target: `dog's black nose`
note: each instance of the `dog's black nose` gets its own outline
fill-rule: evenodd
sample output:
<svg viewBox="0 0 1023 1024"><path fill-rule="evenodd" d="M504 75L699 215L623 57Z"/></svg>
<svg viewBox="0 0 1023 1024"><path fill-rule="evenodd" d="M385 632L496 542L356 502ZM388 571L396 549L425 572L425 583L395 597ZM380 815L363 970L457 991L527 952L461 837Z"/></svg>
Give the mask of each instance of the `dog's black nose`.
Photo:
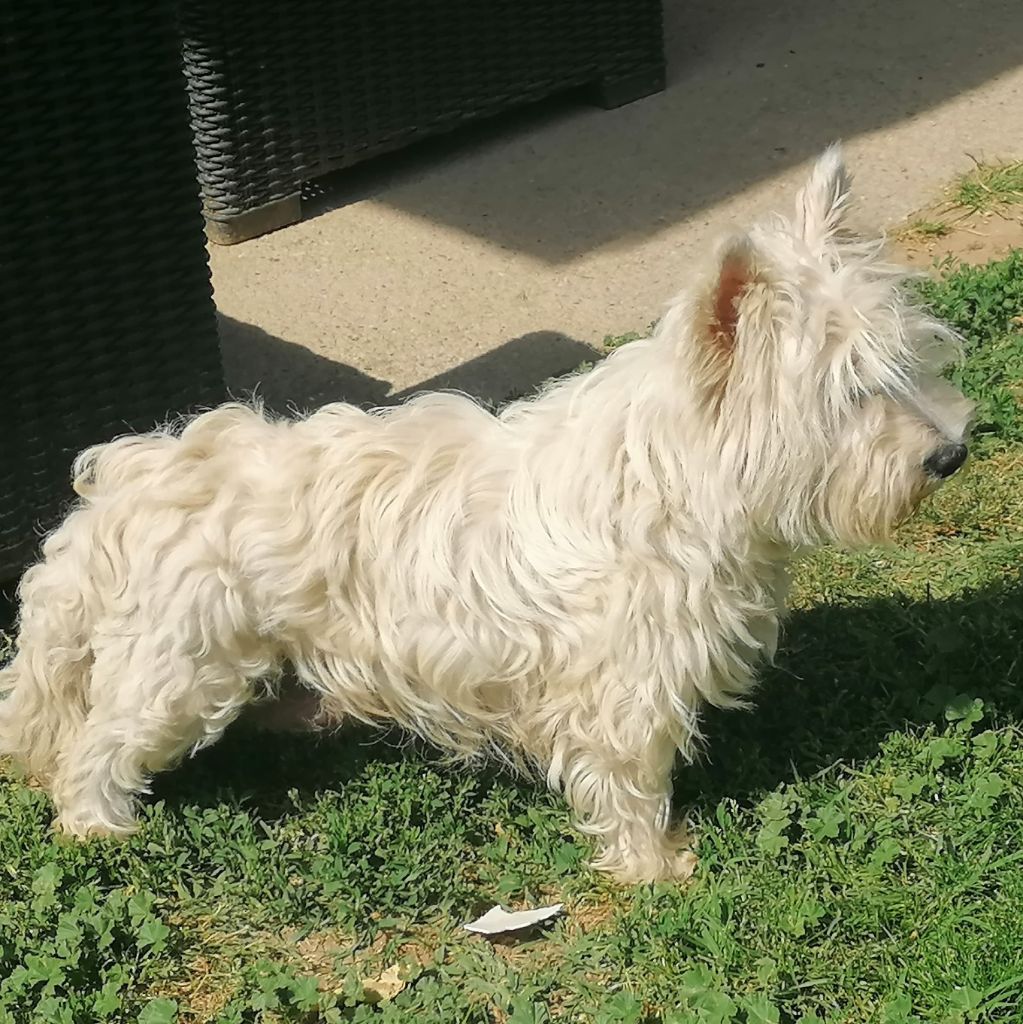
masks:
<svg viewBox="0 0 1023 1024"><path fill-rule="evenodd" d="M924 468L931 475L941 479L945 479L957 471L965 462L968 452L967 446L962 444L949 444L943 446L932 453L924 460Z"/></svg>

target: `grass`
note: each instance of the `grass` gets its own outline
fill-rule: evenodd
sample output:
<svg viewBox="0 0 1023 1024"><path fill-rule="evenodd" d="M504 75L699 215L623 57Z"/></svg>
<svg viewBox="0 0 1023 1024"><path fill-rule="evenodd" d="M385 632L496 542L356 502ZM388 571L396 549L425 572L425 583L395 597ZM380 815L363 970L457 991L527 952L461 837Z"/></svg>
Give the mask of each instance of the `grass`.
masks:
<svg viewBox="0 0 1023 1024"><path fill-rule="evenodd" d="M796 567L792 616L779 664L764 676L756 712L708 715L708 758L679 775L677 793L698 824L700 866L690 885L619 888L580 867L587 853L559 799L499 773L452 770L414 742L356 731L330 739L254 737L239 727L219 745L158 780L139 834L123 845L99 842L83 847L50 836L48 800L7 771L0 784L0 1023L246 1021L537 1024L558 1019L614 1024L877 1024L1007 1022L1023 1020L1023 670L1023 418L1020 413L1023 258L1018 254L982 269L948 267L926 297L968 335L968 359L958 378L981 401L983 432L977 460L908 526L897 549L823 552ZM457 927L498 900L512 906L564 900L568 914L548 931L515 944L491 944Z"/></svg>
<svg viewBox="0 0 1023 1024"><path fill-rule="evenodd" d="M1020 412L1023 395L1023 250L1016 249L1003 259L981 266L946 266L941 279L922 284L923 295L940 317L956 325L965 338L966 360L950 374L955 382L978 400L976 432L983 448L992 440L1002 443L1023 441L1023 417Z"/></svg>
<svg viewBox="0 0 1023 1024"><path fill-rule="evenodd" d="M1023 161L993 164L978 163L974 170L961 177L952 192L951 199L957 205L972 212L998 211L1006 206L1023 201Z"/></svg>

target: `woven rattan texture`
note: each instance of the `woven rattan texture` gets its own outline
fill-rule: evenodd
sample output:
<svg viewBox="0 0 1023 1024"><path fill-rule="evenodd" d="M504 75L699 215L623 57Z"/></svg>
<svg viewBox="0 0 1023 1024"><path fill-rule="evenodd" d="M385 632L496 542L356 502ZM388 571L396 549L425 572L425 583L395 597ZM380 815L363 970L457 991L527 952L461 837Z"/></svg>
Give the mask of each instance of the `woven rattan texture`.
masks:
<svg viewBox="0 0 1023 1024"><path fill-rule="evenodd" d="M621 81L642 73L656 80L664 65L660 0L296 0L256 3L245 0L182 0L185 63L206 213L212 219L225 219L296 193L303 181L477 118L576 86Z"/></svg>
<svg viewBox="0 0 1023 1024"><path fill-rule="evenodd" d="M0 159L4 222L0 241L0 581L13 577L36 552L41 531L53 525L73 496L69 484L70 463L79 449L134 429L147 428L173 414L220 400L222 377L180 57L180 40L171 4L48 0L0 5L0 87L4 98L6 134Z"/></svg>

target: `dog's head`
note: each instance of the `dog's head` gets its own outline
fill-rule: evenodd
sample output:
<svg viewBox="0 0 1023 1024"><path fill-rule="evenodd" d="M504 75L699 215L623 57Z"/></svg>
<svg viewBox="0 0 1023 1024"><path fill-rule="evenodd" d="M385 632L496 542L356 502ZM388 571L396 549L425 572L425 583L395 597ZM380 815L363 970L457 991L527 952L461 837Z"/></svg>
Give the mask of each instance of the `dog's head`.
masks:
<svg viewBox="0 0 1023 1024"><path fill-rule="evenodd" d="M881 241L857 239L844 226L850 182L836 147L819 160L797 198L794 216L776 218L723 245L703 286L677 307L667 328L683 348L680 353L705 433L714 438L712 450L736 485L748 512L785 543L796 545L831 540L858 544L884 539L924 498L964 463L972 403L939 376L942 368L959 353L957 336L915 303L906 288L906 272L883 259Z"/></svg>

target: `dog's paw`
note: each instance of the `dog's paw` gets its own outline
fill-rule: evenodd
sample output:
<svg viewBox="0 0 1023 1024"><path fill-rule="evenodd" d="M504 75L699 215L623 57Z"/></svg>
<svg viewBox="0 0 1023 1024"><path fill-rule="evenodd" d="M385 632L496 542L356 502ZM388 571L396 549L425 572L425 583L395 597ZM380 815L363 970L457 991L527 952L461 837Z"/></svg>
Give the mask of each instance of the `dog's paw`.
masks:
<svg viewBox="0 0 1023 1024"><path fill-rule="evenodd" d="M691 850L683 850L676 853L671 859L669 867L669 878L678 881L687 881L695 872L699 863L699 859L696 853Z"/></svg>
<svg viewBox="0 0 1023 1024"><path fill-rule="evenodd" d="M690 849L669 848L653 855L637 856L624 856L618 851L605 851L589 865L594 869L609 874L618 882L629 885L669 881L683 882L692 877L699 863L699 857Z"/></svg>
<svg viewBox="0 0 1023 1024"><path fill-rule="evenodd" d="M54 820L53 828L61 836L82 842L94 839L106 838L120 840L127 838L139 829L136 820L108 821L91 820L78 815L63 813Z"/></svg>

